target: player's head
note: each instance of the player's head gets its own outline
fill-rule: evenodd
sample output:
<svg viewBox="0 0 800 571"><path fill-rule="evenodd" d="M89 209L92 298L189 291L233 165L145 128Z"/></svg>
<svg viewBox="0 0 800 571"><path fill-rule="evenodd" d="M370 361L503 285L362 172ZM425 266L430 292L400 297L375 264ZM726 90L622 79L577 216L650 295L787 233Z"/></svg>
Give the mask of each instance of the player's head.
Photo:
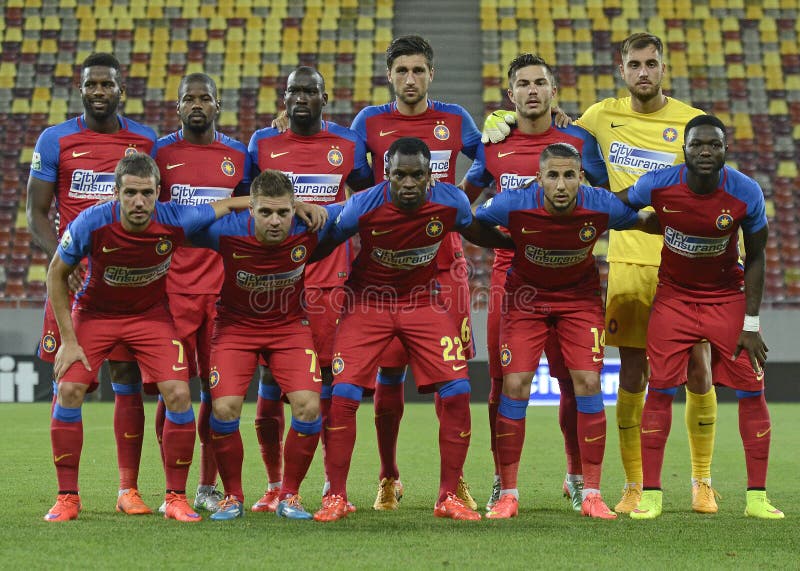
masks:
<svg viewBox="0 0 800 571"><path fill-rule="evenodd" d="M569 214L574 208L578 191L583 175L581 164L581 155L577 148L567 143L554 143L545 148L540 155L539 170L537 177L539 184L543 187L546 209L553 214Z"/></svg>
<svg viewBox="0 0 800 571"><path fill-rule="evenodd" d="M158 167L154 160L148 155L143 153L135 153L125 156L119 161L115 169L115 189L116 197L120 204L121 220L124 228L129 231L135 232L144 230L149 224L159 194L160 176Z"/></svg>
<svg viewBox="0 0 800 571"><path fill-rule="evenodd" d="M432 46L423 38L416 35L406 35L393 39L386 51L387 73L388 79L394 91L397 100L409 105L413 105L427 98L428 89L434 75L433 60L434 56Z"/></svg>
<svg viewBox="0 0 800 571"><path fill-rule="evenodd" d="M427 145L421 139L410 137L404 137L394 141L387 152L387 166L386 175L390 184L390 193L394 204L403 210L413 210L422 205L431 181L431 171L430 167L431 153Z"/></svg>
<svg viewBox="0 0 800 571"><path fill-rule="evenodd" d="M661 88L666 69L663 59L663 44L660 38L652 34L646 33L636 33L626 38L621 47L621 58L620 73L632 96L643 103L661 95Z"/></svg>
<svg viewBox="0 0 800 571"><path fill-rule="evenodd" d="M725 165L727 146L727 141L724 124L717 116L703 114L696 116L688 122L684 129L684 148L685 162L688 169L697 176L704 176L715 175Z"/></svg>
<svg viewBox="0 0 800 571"><path fill-rule="evenodd" d="M287 238L295 214L293 185L287 175L277 170L268 169L263 171L251 182L251 193L250 212L254 220L256 237L262 244L278 244Z"/></svg>
<svg viewBox="0 0 800 571"><path fill-rule="evenodd" d="M177 105L177 111L184 129L200 134L214 129L216 120L221 109L221 103L218 98L218 93L215 81L205 73L193 73L183 77L179 85Z"/></svg>
<svg viewBox="0 0 800 571"><path fill-rule="evenodd" d="M286 90L284 96L287 114L291 126L303 129L320 123L323 107L327 105L328 95L325 91L325 84L324 79L318 71L311 67L301 66L294 70L288 77Z"/></svg>
<svg viewBox="0 0 800 571"><path fill-rule="evenodd" d="M103 120L116 114L124 88L124 84L120 69L120 64L116 57L108 53L93 53L84 60L81 68L80 89L83 106L86 114L94 120Z"/></svg>
<svg viewBox="0 0 800 571"><path fill-rule="evenodd" d="M512 60L509 66L508 73L509 88L507 94L520 116L530 119L536 119L546 113L549 114L552 100L556 93L557 87L555 77L552 69L540 56L527 53L518 56Z"/></svg>

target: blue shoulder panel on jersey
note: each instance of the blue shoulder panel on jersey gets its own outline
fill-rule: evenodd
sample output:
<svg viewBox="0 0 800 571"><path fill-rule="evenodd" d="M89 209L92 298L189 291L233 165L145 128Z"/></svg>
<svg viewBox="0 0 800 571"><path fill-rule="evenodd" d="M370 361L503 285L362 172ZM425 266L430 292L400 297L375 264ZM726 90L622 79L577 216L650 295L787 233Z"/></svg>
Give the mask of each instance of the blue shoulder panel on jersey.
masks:
<svg viewBox="0 0 800 571"><path fill-rule="evenodd" d="M154 130L148 126L139 123L125 117L120 116L121 123L131 132L150 139L154 144L149 154L153 157L155 156L155 144L157 140L157 136Z"/></svg>
<svg viewBox="0 0 800 571"><path fill-rule="evenodd" d="M583 208L600 212L607 213L609 217L608 225L609 229L622 230L632 227L638 219L638 212L634 209L626 205L621 201L614 194L607 190L602 188L593 188L582 184L579 191L579 198L578 202Z"/></svg>
<svg viewBox="0 0 800 571"><path fill-rule="evenodd" d="M186 236L190 235L208 226L213 223L216 217L213 207L209 204L204 204L195 206L181 205L174 202L157 202L156 205L155 215L160 222L167 225L182 227Z"/></svg>
<svg viewBox="0 0 800 571"><path fill-rule="evenodd" d="M114 201L90 207L81 212L68 226L61 238L57 252L65 263L71 266L77 265L82 259L88 255L91 249L91 240L93 232L102 227L112 223L114 219L113 210L119 208L119 203Z"/></svg>
<svg viewBox="0 0 800 571"><path fill-rule="evenodd" d="M726 178L724 190L729 194L744 202L747 206L746 216L741 225L743 232L752 234L762 229L767 223L763 191L756 181L733 168L725 166L724 171Z"/></svg>
<svg viewBox="0 0 800 571"><path fill-rule="evenodd" d="M270 127L266 127L255 131L252 136L247 147L251 162L251 180L256 177L257 171L260 172L260 167L258 164L258 144L260 140L277 136L281 134L277 129Z"/></svg>
<svg viewBox="0 0 800 571"><path fill-rule="evenodd" d="M642 175L628 191L628 202L633 208L638 209L651 205L652 201L652 190L659 188L663 188L680 183L681 170L685 165L677 165L667 168L649 172Z"/></svg>
<svg viewBox="0 0 800 571"><path fill-rule="evenodd" d="M351 124L351 128L363 141L367 142L366 123L367 119L374 116L391 112L393 104L392 103L389 103L378 106L368 106L364 108L356 115Z"/></svg>
<svg viewBox="0 0 800 571"><path fill-rule="evenodd" d="M585 129L575 124L571 124L566 127L557 129L569 135L583 140L583 145L581 153L582 157L582 164L587 180L594 186L600 186L607 187L609 182L606 165L599 145L595 137Z"/></svg>
<svg viewBox="0 0 800 571"><path fill-rule="evenodd" d="M237 212L232 212L216 220L209 226L198 230L189 235L189 239L193 245L213 249L218 251L220 237L225 236L247 236L251 235L249 222L251 218L249 210L244 210Z"/></svg>
<svg viewBox="0 0 800 571"><path fill-rule="evenodd" d="M454 185L442 182L438 182L430 188L430 200L434 202L455 208L457 212L455 224L455 228L459 229L467 227L471 224L473 217L469 200L461 189Z"/></svg>
<svg viewBox="0 0 800 571"><path fill-rule="evenodd" d="M176 131L158 139L155 146L156 154L163 148L171 145L177 143L179 139Z"/></svg>
<svg viewBox="0 0 800 571"><path fill-rule="evenodd" d="M476 209L475 217L480 221L488 224L495 225L508 226L510 212L518 210L524 210L531 209L536 207L533 198L533 193L524 191L521 189L510 189L496 195Z"/></svg>
<svg viewBox="0 0 800 571"><path fill-rule="evenodd" d="M388 180L375 186L353 195L346 201L342 210L336 218L329 234L330 238L338 242L342 242L357 233L359 228L359 221L362 216L384 204L387 200L388 190Z"/></svg>
<svg viewBox="0 0 800 571"><path fill-rule="evenodd" d="M58 177L58 168L60 157L60 138L80 132L80 128L77 117L45 129L39 137L34 149L34 157L31 163L31 173L35 178L49 182L56 182Z"/></svg>

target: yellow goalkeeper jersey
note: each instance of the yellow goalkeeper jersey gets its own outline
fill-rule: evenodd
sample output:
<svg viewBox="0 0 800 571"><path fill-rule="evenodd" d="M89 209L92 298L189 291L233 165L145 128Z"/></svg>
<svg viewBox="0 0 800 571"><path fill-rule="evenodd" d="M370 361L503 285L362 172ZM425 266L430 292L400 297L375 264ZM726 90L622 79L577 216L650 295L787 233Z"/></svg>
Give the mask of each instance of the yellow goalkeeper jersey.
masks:
<svg viewBox="0 0 800 571"><path fill-rule="evenodd" d="M704 111L668 97L666 105L654 113L644 114L633 111L630 96L623 98L610 98L591 105L576 123L594 135L599 144L607 167L611 190L617 192L632 186L641 175L652 170L660 169L684 162L682 147L684 137L683 128L688 121ZM656 266L660 265L661 237L647 234L639 231L610 231L607 261Z"/></svg>

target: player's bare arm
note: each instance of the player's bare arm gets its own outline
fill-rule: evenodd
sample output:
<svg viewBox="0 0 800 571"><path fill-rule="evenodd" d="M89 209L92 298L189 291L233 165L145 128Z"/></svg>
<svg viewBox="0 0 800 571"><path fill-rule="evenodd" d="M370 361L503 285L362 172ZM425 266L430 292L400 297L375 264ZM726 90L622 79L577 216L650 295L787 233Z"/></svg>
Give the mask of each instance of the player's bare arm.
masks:
<svg viewBox="0 0 800 571"><path fill-rule="evenodd" d="M249 208L250 204L250 197L249 196L240 196L224 199L209 203L213 209L217 219L228 214L235 210L241 210Z"/></svg>
<svg viewBox="0 0 800 571"><path fill-rule="evenodd" d="M56 355L54 366L54 377L58 381L74 362L81 361L88 370L92 370L82 348L78 343L72 323L68 290L68 279L77 266L68 265L59 255L54 255L50 264L46 280L48 296L56 319L61 337L61 344Z"/></svg>
<svg viewBox="0 0 800 571"><path fill-rule="evenodd" d="M747 350L754 372L759 373L767 358L768 349L761 336L757 322L763 294L766 264L765 251L768 234L768 227L764 226L761 230L743 236L746 255L744 272L746 311L746 320L744 328L739 337L733 358L737 358L742 350ZM747 323L754 320L755 324Z"/></svg>
<svg viewBox="0 0 800 571"><path fill-rule="evenodd" d="M484 189L484 188L474 184L470 182L464 177L461 182L457 185L460 189L464 191L468 198L471 204L475 203L481 195Z"/></svg>
<svg viewBox="0 0 800 571"><path fill-rule="evenodd" d="M492 227L479 221L474 217L472 223L459 231L465 238L476 245L488 248L515 249L515 244L510 236L499 231L496 227Z"/></svg>

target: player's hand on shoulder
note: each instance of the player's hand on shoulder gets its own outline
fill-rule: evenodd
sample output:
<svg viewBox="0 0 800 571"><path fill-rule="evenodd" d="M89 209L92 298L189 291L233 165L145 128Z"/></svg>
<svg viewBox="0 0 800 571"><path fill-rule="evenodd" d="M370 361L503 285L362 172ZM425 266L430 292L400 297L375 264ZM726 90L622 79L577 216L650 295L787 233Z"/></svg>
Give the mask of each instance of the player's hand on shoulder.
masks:
<svg viewBox="0 0 800 571"><path fill-rule="evenodd" d="M70 367L74 363L78 361L82 362L87 371L92 370L81 346L76 342L65 342L63 341L56 354L54 365L54 374L56 381L60 380Z"/></svg>
<svg viewBox="0 0 800 571"><path fill-rule="evenodd" d="M735 360L743 350L747 351L753 370L757 374L761 374L763 365L766 362L768 349L759 331L741 331L733 357L731 358Z"/></svg>
<svg viewBox="0 0 800 571"><path fill-rule="evenodd" d="M85 277L86 271L86 266L81 262L69 275L67 279L70 292L73 294L77 293L82 288Z"/></svg>
<svg viewBox="0 0 800 571"><path fill-rule="evenodd" d="M277 130L282 133L286 131L289 127L289 122L287 114L285 110L281 110L278 115L276 115L271 124L271 127Z"/></svg>
<svg viewBox="0 0 800 571"><path fill-rule="evenodd" d="M308 227L310 231L315 232L321 229L327 221L328 217L328 211L322 206L296 201L296 214Z"/></svg>
<svg viewBox="0 0 800 571"><path fill-rule="evenodd" d="M490 114L485 120L481 139L484 144L490 143L498 143L507 138L511 130L511 126L516 124L516 116L515 112L506 110L499 110Z"/></svg>
<svg viewBox="0 0 800 571"><path fill-rule="evenodd" d="M555 123L557 127L562 128L568 127L573 122L570 116L566 114L566 112L557 105L552 108L552 112Z"/></svg>

